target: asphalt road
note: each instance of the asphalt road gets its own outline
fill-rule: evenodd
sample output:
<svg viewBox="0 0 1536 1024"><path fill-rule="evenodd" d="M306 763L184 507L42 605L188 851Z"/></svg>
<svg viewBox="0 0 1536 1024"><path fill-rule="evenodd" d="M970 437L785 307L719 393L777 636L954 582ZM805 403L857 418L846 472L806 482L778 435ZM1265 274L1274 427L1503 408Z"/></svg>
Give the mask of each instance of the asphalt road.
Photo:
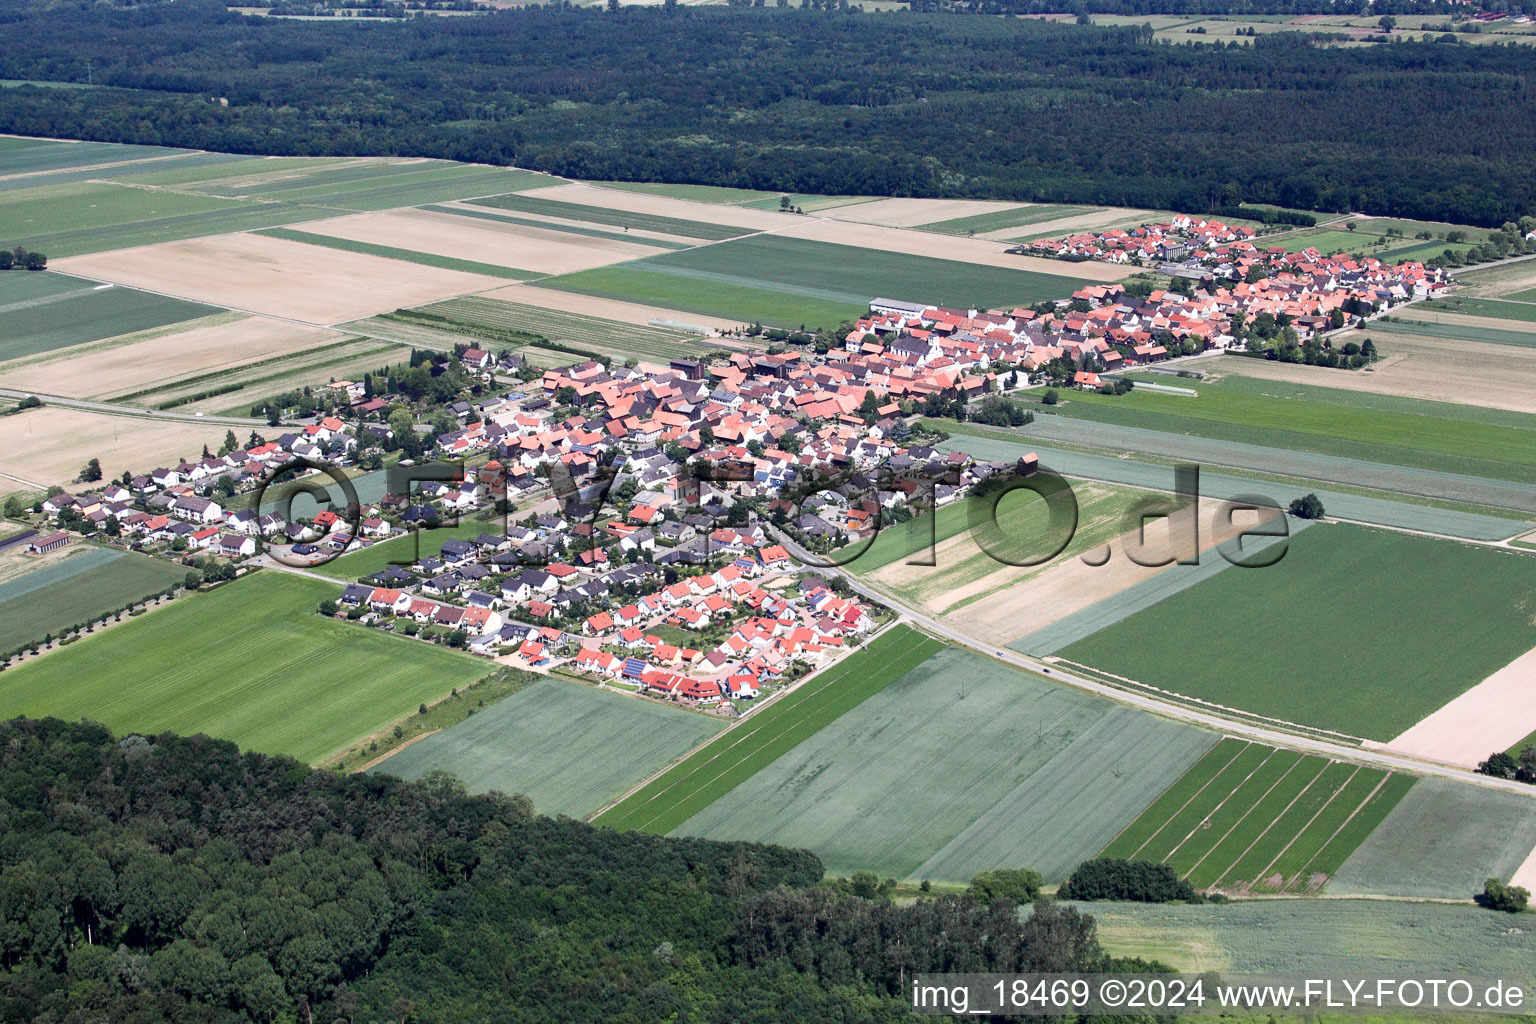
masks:
<svg viewBox="0 0 1536 1024"><path fill-rule="evenodd" d="M903 618L954 644L1015 667L1100 696L1170 718L1194 723L1226 734L1336 759L1435 776L1496 788L1536 798L1536 787L1393 753L1323 740L1233 720L1086 678L1012 651L987 645L913 609L889 595L866 587L856 577L839 567L815 568L813 573L844 578L856 593L896 609ZM773 528L776 537L798 560L815 559L786 534Z"/></svg>

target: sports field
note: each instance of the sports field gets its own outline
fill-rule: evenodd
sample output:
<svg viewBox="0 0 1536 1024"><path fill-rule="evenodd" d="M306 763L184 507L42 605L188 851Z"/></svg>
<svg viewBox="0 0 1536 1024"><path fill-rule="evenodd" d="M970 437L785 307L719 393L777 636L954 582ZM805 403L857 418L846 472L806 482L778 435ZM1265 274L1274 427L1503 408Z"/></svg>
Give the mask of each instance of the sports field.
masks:
<svg viewBox="0 0 1536 1024"><path fill-rule="evenodd" d="M902 625L885 632L856 652L771 703L597 817L596 824L661 833L672 831L778 758L940 650L940 642Z"/></svg>
<svg viewBox="0 0 1536 1024"><path fill-rule="evenodd" d="M1142 389L1114 398L1090 392L1074 393L1049 411L1057 415L1154 430L1416 468L1530 482L1536 462L1536 417L1440 402L1366 395L1341 388L1265 381L1236 375L1195 383L1196 398Z"/></svg>
<svg viewBox="0 0 1536 1024"><path fill-rule="evenodd" d="M67 556L0 584L0 652L6 652L53 635L180 583L186 570L170 562L108 548L82 546Z"/></svg>
<svg viewBox="0 0 1536 1024"><path fill-rule="evenodd" d="M433 770L446 770L461 779L472 793L495 791L528 795L539 813L580 816L591 813L724 727L723 719L555 678L544 678L455 725L407 747L372 770L415 780Z"/></svg>
<svg viewBox="0 0 1536 1024"><path fill-rule="evenodd" d="M0 715L52 715L71 720L87 716L120 733L170 730L188 735L202 733L234 741L245 748L315 761L411 712L422 702L434 700L485 675L490 664L467 655L318 616L318 603L336 597L337 589L326 583L269 570L202 595L188 596L0 675Z"/></svg>
<svg viewBox="0 0 1536 1024"><path fill-rule="evenodd" d="M1536 571L1531 556L1349 525L1321 524L1292 538L1285 558L1269 568L1219 574L1058 652L1062 658L1177 693L1263 716L1368 739L1387 741L1535 646Z"/></svg>
<svg viewBox="0 0 1536 1024"><path fill-rule="evenodd" d="M0 362L183 321L220 311L215 307L152 294L130 288L107 285L51 271L31 272L13 270L0 275L0 317L5 325L0 334Z"/></svg>
<svg viewBox="0 0 1536 1024"><path fill-rule="evenodd" d="M1412 777L1225 737L1103 850L1102 856L1166 863L1200 890L1315 893L1414 784Z"/></svg>
<svg viewBox="0 0 1536 1024"><path fill-rule="evenodd" d="M1527 976L1536 954L1536 930L1514 924L1510 917L1470 907L1414 902L1285 899L1234 902L1219 906L1100 902L1076 904L1096 919L1100 941L1112 955L1152 957L1183 971L1220 971L1293 977L1440 977L1453 964L1461 976ZM1341 1017L1319 1018L1331 1022L1358 1020L1379 1024L1406 1019ZM1460 1015L1440 1020L1472 1022L1479 1018ZM1511 1018L1481 1017L1482 1024ZM1262 1024L1264 1017L1256 1014L1251 1024Z"/></svg>
<svg viewBox="0 0 1536 1024"><path fill-rule="evenodd" d="M1527 796L1428 776L1415 786L1342 866L1328 891L1341 894L1384 894L1468 899L1481 889L1485 879L1493 876L1508 881L1536 845L1536 801Z"/></svg>
<svg viewBox="0 0 1536 1024"><path fill-rule="evenodd" d="M812 848L834 875L865 869L887 876L964 883L981 870L1003 867L1033 867L1054 883L1090 856L1215 742L1214 735L1048 683L962 650L947 647L776 759L673 832Z"/></svg>

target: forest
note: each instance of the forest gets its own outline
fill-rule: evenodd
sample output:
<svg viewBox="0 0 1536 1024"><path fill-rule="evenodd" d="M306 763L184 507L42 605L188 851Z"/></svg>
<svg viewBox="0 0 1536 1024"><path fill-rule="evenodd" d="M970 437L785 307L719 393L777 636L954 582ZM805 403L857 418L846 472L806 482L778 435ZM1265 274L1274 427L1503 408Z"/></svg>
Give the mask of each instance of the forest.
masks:
<svg viewBox="0 0 1536 1024"><path fill-rule="evenodd" d="M410 784L387 776L336 774L203 737L113 735L97 724L18 719L0 724L0 1022L168 1021L275 1024L489 1020L513 1022L875 1022L908 1019L904 990L913 972L1152 970L1156 965L1110 958L1099 948L1092 917L1043 899L1022 922L1012 900L936 895L899 907L887 887L826 880L815 854L778 847L662 837L537 816L523 797L469 796L447 775Z"/></svg>
<svg viewBox="0 0 1536 1024"><path fill-rule="evenodd" d="M0 7L0 79L95 84L86 90L23 86L0 89L0 132L275 154L408 154L529 167L580 178L704 183L789 192L969 197L1118 205L1203 212L1247 202L1496 226L1536 211L1536 49L1510 44L1406 41L1343 49L1299 31L1260 35L1248 46L1218 41L1189 46L1154 43L1149 26L1107 27L949 13L870 13L797 7L526 8L467 18L424 18L368 25L247 17L210 0L118 7L51 0L15 0Z"/></svg>

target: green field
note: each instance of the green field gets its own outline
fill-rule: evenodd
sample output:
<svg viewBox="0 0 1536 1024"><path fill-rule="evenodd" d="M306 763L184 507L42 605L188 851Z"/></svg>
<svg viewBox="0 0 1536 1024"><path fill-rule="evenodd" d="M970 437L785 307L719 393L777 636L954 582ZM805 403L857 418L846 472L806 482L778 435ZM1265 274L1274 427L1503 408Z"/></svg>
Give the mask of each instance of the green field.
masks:
<svg viewBox="0 0 1536 1024"><path fill-rule="evenodd" d="M288 223L327 215L321 210L305 210L278 204L261 204L220 197L131 187L103 182L80 182L0 191L0 223L6 224L10 238L54 258Z"/></svg>
<svg viewBox="0 0 1536 1024"><path fill-rule="evenodd" d="M940 221L922 225L923 230L958 235L995 231L1034 224L1093 211L1095 207L1051 204L1034 204L987 213Z"/></svg>
<svg viewBox="0 0 1536 1024"><path fill-rule="evenodd" d="M1285 558L1263 570L1221 573L1058 652L1065 659L1192 697L1301 725L1382 741L1389 740L1536 645L1536 574L1533 556L1348 525L1322 523L1291 538Z"/></svg>
<svg viewBox="0 0 1536 1024"><path fill-rule="evenodd" d="M884 197L870 196L831 196L797 193L789 195L792 207L796 207L808 214L827 209L835 209L875 201ZM736 204L746 208L773 211L781 210L782 194L775 194L764 198Z"/></svg>
<svg viewBox="0 0 1536 1024"><path fill-rule="evenodd" d="M1412 786L1412 777L1287 751L1228 737L1215 746L1102 851L1103 856L1166 863L1198 888L1238 892L1315 892L1338 870L1339 866Z"/></svg>
<svg viewBox="0 0 1536 1024"><path fill-rule="evenodd" d="M1489 416L1484 409L1447 403L1378 396L1337 388L1285 383L1241 376L1240 364L1236 375L1196 383L1197 398L1141 389L1114 398L1091 392L1073 392L1059 405L1046 408L1030 402L1033 411L1124 426L1438 471L1530 482L1536 462L1536 416L1509 412Z"/></svg>
<svg viewBox="0 0 1536 1024"><path fill-rule="evenodd" d="M540 286L689 312L736 319L743 323L755 322L786 329L831 327L868 313L868 298L859 301L783 291L749 285L652 272L634 263L583 271L541 281Z"/></svg>
<svg viewBox="0 0 1536 1024"><path fill-rule="evenodd" d="M1442 977L1453 964L1458 976L1527 978L1536 955L1536 929L1514 925L1509 916L1471 907L1409 902L1286 899L1237 902L1220 905L1175 905L1098 902L1076 905L1097 920L1100 942L1114 955L1151 957L1182 970L1277 975L1287 977ZM1388 1024L1413 1019L1429 1023L1433 1018L1334 1016L1312 1020ZM1460 1015L1440 1020L1472 1023L1476 1018ZM1492 1017L1484 1020L1513 1021L1520 1018ZM1261 1015L1252 1024L1264 1024Z"/></svg>
<svg viewBox="0 0 1536 1024"><path fill-rule="evenodd" d="M265 752L316 761L414 711L421 702L434 700L485 675L491 664L473 657L316 615L315 608L339 592L332 584L268 570L202 595L189 596L0 675L0 715L52 715L67 719L90 718L117 731L205 733Z"/></svg>
<svg viewBox="0 0 1536 1024"><path fill-rule="evenodd" d="M375 256L439 268L515 280L524 280L540 276L537 272L514 269L502 266L377 244L282 228L274 228L256 232L266 236L339 250Z"/></svg>
<svg viewBox="0 0 1536 1024"><path fill-rule="evenodd" d="M899 296L953 306L1008 307L1066 296L1084 283L1079 279L769 235L758 235L549 279L545 286L710 314L754 320L779 326L829 326L864 312L871 298Z"/></svg>
<svg viewBox="0 0 1536 1024"><path fill-rule="evenodd" d="M593 812L718 731L725 724L722 719L550 677L536 682L452 727L427 737L381 763L373 770L415 780L434 770L447 770L463 780L471 793L496 791L528 795L540 813L582 816Z"/></svg>
<svg viewBox="0 0 1536 1024"><path fill-rule="evenodd" d="M663 328L625 324L583 314L565 312L479 296L470 296L427 305L395 314L385 314L373 321L385 333L392 322L438 329L462 328L464 333L475 335L476 330L491 341L504 340L497 332L504 329L532 334L600 355L657 360L696 356L702 351L703 336ZM445 318L449 323L438 325L413 319L413 314ZM581 357L569 352L563 361L568 365Z"/></svg>
<svg viewBox="0 0 1536 1024"><path fill-rule="evenodd" d="M679 250L693 247L693 243L632 235L611 230L589 227L573 223L548 220L485 209L436 205L428 205L421 208L431 212L484 220L505 224L510 224L552 232L578 235L665 249Z"/></svg>
<svg viewBox="0 0 1536 1024"><path fill-rule="evenodd" d="M943 647L939 642L903 625L884 633L861 649L751 716L597 817L597 824L666 834L679 826L811 736L913 668Z"/></svg>
<svg viewBox="0 0 1536 1024"><path fill-rule="evenodd" d="M1095 852L1213 744L1215 735L1056 685L960 649L947 647L776 759L678 828L673 833L776 843L813 849L833 875L871 869L884 876L964 883L981 871L1001 867L1033 867L1054 883Z"/></svg>
<svg viewBox="0 0 1536 1024"><path fill-rule="evenodd" d="M470 539L485 532L499 532L505 528L506 522L493 514L489 519L479 519L472 515L460 517L457 523L447 523L435 529L426 529L374 543L360 549L353 550L325 564L315 567L314 572L340 581L353 582L382 571L397 561L407 567L418 557L438 553L444 541L452 539ZM304 499L296 499L295 508ZM367 500L360 491L360 499Z"/></svg>
<svg viewBox="0 0 1536 1024"><path fill-rule="evenodd" d="M1343 894L1383 894L1467 899L1480 890L1486 877L1510 878L1536 846L1536 800L1530 796L1430 777L1422 779L1343 864L1328 891Z"/></svg>
<svg viewBox="0 0 1536 1024"><path fill-rule="evenodd" d="M1536 288L1527 292L1517 293L1505 299L1491 298L1466 298L1455 296L1427 301L1411 308L1409 314L1418 309L1452 312L1501 319L1536 322Z"/></svg>
<svg viewBox="0 0 1536 1024"><path fill-rule="evenodd" d="M360 163L333 167L322 166L303 176L255 186L239 186L239 194L290 204L303 204L366 211L421 205L542 187L560 183L562 179L530 171L442 161L421 161L401 164Z"/></svg>
<svg viewBox="0 0 1536 1024"><path fill-rule="evenodd" d="M0 584L0 652L7 652L65 630L181 583L186 570L170 562L108 548L82 546L68 557Z"/></svg>
<svg viewBox="0 0 1536 1024"><path fill-rule="evenodd" d="M48 271L34 272L13 270L0 274L0 314L5 326L0 335L0 362L189 320L219 312L218 308L118 286L111 286Z"/></svg>
<svg viewBox="0 0 1536 1024"><path fill-rule="evenodd" d="M1369 330L1376 333L1395 334L1409 334L1424 337L1522 347L1536 347L1536 331L1507 330L1477 326L1439 323L1423 320L1405 319L1392 322L1376 321L1371 324ZM1411 318L1412 309L1403 314Z"/></svg>
<svg viewBox="0 0 1536 1024"><path fill-rule="evenodd" d="M757 191L745 189L709 185L606 181L592 183L606 188L694 201L724 204L743 204L760 200L771 200L777 204L779 193Z"/></svg>
<svg viewBox="0 0 1536 1024"><path fill-rule="evenodd" d="M728 239L749 233L751 229L554 200L514 194L473 200L474 205L553 217L574 221L616 226L713 241Z"/></svg>
<svg viewBox="0 0 1536 1024"><path fill-rule="evenodd" d="M67 142L42 139L4 138L0 148L6 175L17 175L91 166L105 163L170 156L189 151L142 145L127 145L93 142Z"/></svg>

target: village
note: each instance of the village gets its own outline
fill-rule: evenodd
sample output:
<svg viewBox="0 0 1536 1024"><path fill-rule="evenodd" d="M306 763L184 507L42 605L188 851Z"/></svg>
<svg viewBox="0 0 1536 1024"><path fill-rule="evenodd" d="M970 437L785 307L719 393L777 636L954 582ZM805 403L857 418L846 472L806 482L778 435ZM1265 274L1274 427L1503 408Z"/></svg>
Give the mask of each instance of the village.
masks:
<svg viewBox="0 0 1536 1024"><path fill-rule="evenodd" d="M976 482L1015 468L932 449L920 414L979 415L1019 389L1043 385L1113 391L1113 373L1179 356L1262 344L1253 329L1324 349L1327 333L1448 286L1437 268L1257 248L1250 230L1182 216L1163 224L1033 244L1042 253L1159 266L1166 283L1086 285L1066 299L1010 310L951 309L881 297L824 353L802 344L657 362L591 359L533 374L513 356L461 345L453 372L476 384L432 412L433 423L459 427L410 441L455 471L405 474L411 485L350 508L328 507L293 523L253 496L295 459L347 469L403 448L390 414L403 400L354 381L334 381L326 391L337 413L282 433L212 454L75 493L53 493L34 510L60 530L26 538L37 552L69 543L71 530L184 561L213 582L252 568L319 567L352 550L417 531L416 556L342 584L321 612L539 670L577 673L610 686L702 707L732 710L832 661L891 617L791 556L787 544L820 554L844 547L887 525L960 499ZM443 526L453 527L433 554L421 552ZM511 390L496 375L517 371Z"/></svg>

